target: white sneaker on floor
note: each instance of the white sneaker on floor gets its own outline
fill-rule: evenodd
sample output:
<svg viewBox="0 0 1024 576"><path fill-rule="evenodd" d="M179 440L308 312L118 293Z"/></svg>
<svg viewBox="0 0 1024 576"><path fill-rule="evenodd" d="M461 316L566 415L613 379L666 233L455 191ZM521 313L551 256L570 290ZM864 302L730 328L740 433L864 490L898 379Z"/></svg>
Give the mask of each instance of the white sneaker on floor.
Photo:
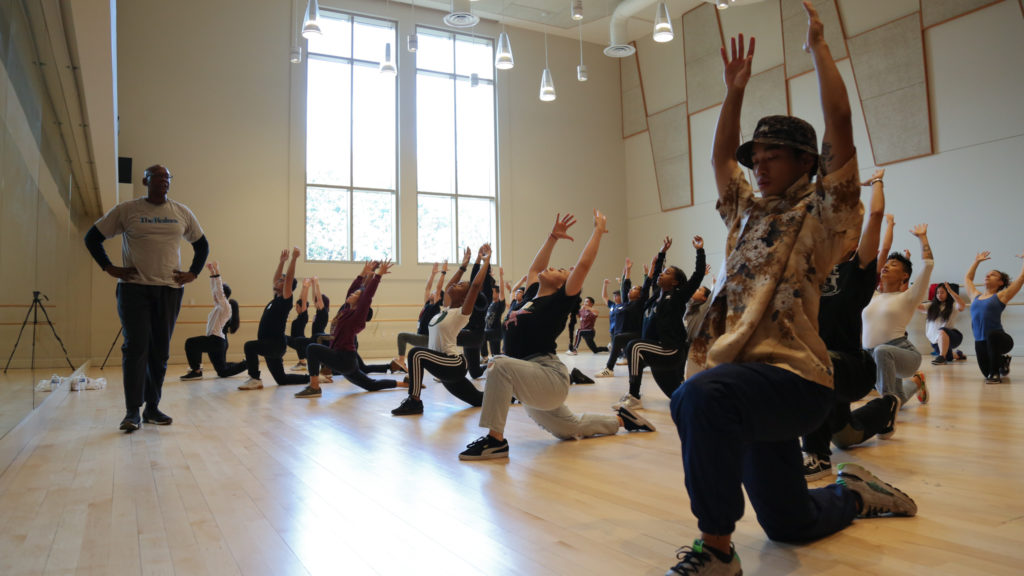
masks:
<svg viewBox="0 0 1024 576"><path fill-rule="evenodd" d="M616 365L628 365L628 360L624 358L619 358L621 359L617 360Z"/></svg>
<svg viewBox="0 0 1024 576"><path fill-rule="evenodd" d="M643 406L641 400L627 393L620 398L620 401L612 405L612 410L617 410L621 408L626 408L630 410L642 410Z"/></svg>
<svg viewBox="0 0 1024 576"><path fill-rule="evenodd" d="M307 365L304 363L300 362L295 365L290 367L288 371L295 372L302 372L307 370Z"/></svg>
<svg viewBox="0 0 1024 576"><path fill-rule="evenodd" d="M616 376L613 371L607 368L605 368L599 372L594 375L595 378L608 378Z"/></svg>
<svg viewBox="0 0 1024 576"><path fill-rule="evenodd" d="M260 379L250 378L246 380L247 381L238 387L239 390L256 390L264 388L262 382Z"/></svg>

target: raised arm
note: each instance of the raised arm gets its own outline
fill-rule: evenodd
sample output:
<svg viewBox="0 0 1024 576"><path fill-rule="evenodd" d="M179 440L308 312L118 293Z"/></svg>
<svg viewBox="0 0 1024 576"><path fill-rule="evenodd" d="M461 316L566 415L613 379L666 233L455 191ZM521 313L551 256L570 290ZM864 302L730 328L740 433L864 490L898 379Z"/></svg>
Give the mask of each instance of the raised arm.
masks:
<svg viewBox="0 0 1024 576"><path fill-rule="evenodd" d="M864 269L870 261L875 260L879 257L878 248L882 221L884 217L885 203L883 184L884 169L878 169L867 182L862 183L862 186L869 186L872 190L868 220L861 237L857 253L859 266ZM891 228L888 236L891 244Z"/></svg>
<svg viewBox="0 0 1024 576"><path fill-rule="evenodd" d="M602 288L601 297L603 301L607 303L611 301L610 297L609 299L607 288L610 281L609 279L605 278L602 283Z"/></svg>
<svg viewBox="0 0 1024 576"><path fill-rule="evenodd" d="M477 261L480 267L475 276L466 295L462 308L462 315L468 315L472 314L478 296L483 286L488 275L489 267L489 261L491 253L491 248L489 244L484 244L478 249Z"/></svg>
<svg viewBox="0 0 1024 576"><path fill-rule="evenodd" d="M321 310L324 308L324 304L318 278L316 275L312 279L313 295L315 306L317 310Z"/></svg>
<svg viewBox="0 0 1024 576"><path fill-rule="evenodd" d="M620 294L624 303L628 301L628 294L632 287L632 283L630 278L631 274L631 270L633 263L631 259L626 258L620 282Z"/></svg>
<svg viewBox="0 0 1024 576"><path fill-rule="evenodd" d="M964 284L967 291L968 298L972 301L981 294L977 289L975 285L974 280L977 268L980 263L989 259L990 255L990 251L984 251L977 254L974 260L965 275Z"/></svg>
<svg viewBox="0 0 1024 576"><path fill-rule="evenodd" d="M295 303L294 308L297 313L301 313L309 308L308 298L308 294L312 285L312 281L309 277L302 280L302 286L299 298L299 300Z"/></svg>
<svg viewBox="0 0 1024 576"><path fill-rule="evenodd" d="M448 270L448 263L447 259L444 259L442 265L434 291L435 297L440 299L444 284L444 283Z"/></svg>
<svg viewBox="0 0 1024 576"><path fill-rule="evenodd" d="M431 273L425 287L423 296L423 300L425 303L430 300L432 286L433 288L434 281L439 271L439 263L433 263Z"/></svg>
<svg viewBox="0 0 1024 576"><path fill-rule="evenodd" d="M574 296L580 293L584 281L592 266L598 252L602 236L607 233L607 217L594 208L594 227L590 238L581 253L575 266L570 273L565 285L565 293L570 296Z"/></svg>
<svg viewBox="0 0 1024 576"><path fill-rule="evenodd" d="M209 271L211 282L211 291L216 306L228 306L228 301L223 290L223 282L220 274L219 263L215 261L208 263L205 265Z"/></svg>
<svg viewBox="0 0 1024 576"><path fill-rule="evenodd" d="M520 278L518 282L513 286L512 287L510 292L513 293L525 284L529 276L525 275Z"/></svg>
<svg viewBox="0 0 1024 576"><path fill-rule="evenodd" d="M696 252L695 270L684 286L680 286L680 293L681 297L688 301L696 291L700 287L705 275L707 268L703 237L695 235L693 239L692 244Z"/></svg>
<svg viewBox="0 0 1024 576"><path fill-rule="evenodd" d="M894 214L885 214L886 224L886 229L882 240L882 244L877 255L877 264L876 271L881 271L884 264L888 259L888 255L891 250L893 241L894 223Z"/></svg>
<svg viewBox="0 0 1024 576"><path fill-rule="evenodd" d="M294 279L296 263L301 252L298 247L293 247L291 256L286 275L284 285L282 288L282 297L286 299L291 298L292 294L292 284ZM283 266L283 259L281 263Z"/></svg>
<svg viewBox="0 0 1024 576"><path fill-rule="evenodd" d="M504 279L503 268L499 266L499 301L504 302L506 299L506 294L505 290L506 284Z"/></svg>
<svg viewBox="0 0 1024 576"><path fill-rule="evenodd" d="M945 289L948 295L953 298L956 303L958 311L963 311L965 308L965 304L957 292L953 291L948 282L944 282Z"/></svg>
<svg viewBox="0 0 1024 576"><path fill-rule="evenodd" d="M919 239L921 246L924 265L913 280L913 285L907 290L913 293L913 297L917 302L921 302L926 298L930 276L933 266L933 256L927 236L928 224L920 224L911 229L911 233Z"/></svg>
<svg viewBox="0 0 1024 576"><path fill-rule="evenodd" d="M462 275L466 272L468 264L472 255L471 249L467 246L464 252L460 267L458 269L452 276L446 285L445 292L449 291L451 287L458 283L461 279Z"/></svg>
<svg viewBox="0 0 1024 576"><path fill-rule="evenodd" d="M855 150L853 139L852 116L846 88L824 37L824 27L815 7L809 0L804 0L803 5L808 17L808 29L805 49L811 53L818 78L821 104L824 116L825 131L823 137L820 158L820 168L823 174L829 174L840 168L853 157Z"/></svg>
<svg viewBox="0 0 1024 576"><path fill-rule="evenodd" d="M284 266L288 259L288 250L286 249L281 251L280 258L278 263L274 274L272 283L276 284L278 280L282 275L284 271ZM290 290L290 283L289 285L289 292Z"/></svg>
<svg viewBox="0 0 1024 576"><path fill-rule="evenodd" d="M744 37L741 33L738 38L731 38L731 52L728 56L725 47L720 50L724 66L724 79L726 87L726 95L720 113L713 144L712 163L719 191L724 191L738 165L735 154L739 144L741 111L746 86L751 76L751 68L756 39L751 36L749 46L744 56Z"/></svg>
<svg viewBox="0 0 1024 576"><path fill-rule="evenodd" d="M569 228L577 222L572 214L567 214L563 217L560 213L556 215L556 219L551 232L544 242L535 256L527 275L527 286L531 285L537 281L539 273L548 266L553 249L558 240L563 239L567 239L573 241L572 237L568 235Z"/></svg>
<svg viewBox="0 0 1024 576"><path fill-rule="evenodd" d="M1022 268L1016 279L1003 289L997 293L997 297L1006 305L1020 290L1024 282L1024 264L1022 264ZM1024 252L1016 257L1019 258L1024 259Z"/></svg>

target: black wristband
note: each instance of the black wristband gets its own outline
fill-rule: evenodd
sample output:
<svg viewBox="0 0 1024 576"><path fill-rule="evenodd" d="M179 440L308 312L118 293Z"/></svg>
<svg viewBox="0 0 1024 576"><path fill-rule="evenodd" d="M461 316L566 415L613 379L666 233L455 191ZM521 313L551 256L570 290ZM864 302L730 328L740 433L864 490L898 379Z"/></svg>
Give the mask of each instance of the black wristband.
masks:
<svg viewBox="0 0 1024 576"><path fill-rule="evenodd" d="M465 265L463 265L459 267L460 270L464 272L468 269L467 268Z"/></svg>
<svg viewBox="0 0 1024 576"><path fill-rule="evenodd" d="M210 278L218 278L222 275L218 274L214 274L216 275L210 275Z"/></svg>

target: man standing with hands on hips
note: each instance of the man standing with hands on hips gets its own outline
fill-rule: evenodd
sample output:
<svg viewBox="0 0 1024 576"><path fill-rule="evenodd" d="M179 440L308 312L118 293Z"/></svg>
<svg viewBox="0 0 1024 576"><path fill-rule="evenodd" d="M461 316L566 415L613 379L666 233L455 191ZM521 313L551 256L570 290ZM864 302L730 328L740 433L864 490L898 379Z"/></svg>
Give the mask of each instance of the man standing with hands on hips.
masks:
<svg viewBox="0 0 1024 576"><path fill-rule="evenodd" d="M95 223L84 238L86 246L95 260L106 273L118 279L117 304L123 332L122 357L126 413L119 428L130 433L140 428L143 422L169 426L173 419L160 411L159 406L171 340L186 283L193 282L202 270L209 253L209 246L199 222L187 206L167 197L172 175L165 166L155 165L145 170L142 182L147 188L147 196L117 204ZM103 240L122 234L122 267L113 265L103 247ZM194 255L188 271L181 271L179 243L182 237L192 244ZM143 401L146 406L139 416Z"/></svg>

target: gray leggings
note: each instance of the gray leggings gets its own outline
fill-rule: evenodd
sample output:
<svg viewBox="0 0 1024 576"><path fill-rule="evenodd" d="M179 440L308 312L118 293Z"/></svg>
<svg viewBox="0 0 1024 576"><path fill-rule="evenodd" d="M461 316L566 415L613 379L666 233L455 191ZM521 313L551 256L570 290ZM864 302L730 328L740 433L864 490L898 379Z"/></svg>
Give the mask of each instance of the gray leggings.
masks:
<svg viewBox="0 0 1024 576"><path fill-rule="evenodd" d="M405 356L407 346L412 346L427 347L429 340L429 336L415 333L399 333L397 336L397 344L399 356Z"/></svg>
<svg viewBox="0 0 1024 576"><path fill-rule="evenodd" d="M484 394L480 426L504 434L508 412L513 396L521 402L529 415L536 423L559 439L578 439L602 434L606 435L615 434L619 428L618 418L614 415L592 414L575 415L564 403L569 389L569 376L567 367L553 354L544 354L524 360L501 356L495 358L493 366L489 369Z"/></svg>
<svg viewBox="0 0 1024 576"><path fill-rule="evenodd" d="M876 366L876 388L883 396L887 394L896 395L904 405L916 392L916 384L912 381L903 381L902 379L911 377L919 368L922 360L921 354L904 336L878 346L871 350Z"/></svg>

